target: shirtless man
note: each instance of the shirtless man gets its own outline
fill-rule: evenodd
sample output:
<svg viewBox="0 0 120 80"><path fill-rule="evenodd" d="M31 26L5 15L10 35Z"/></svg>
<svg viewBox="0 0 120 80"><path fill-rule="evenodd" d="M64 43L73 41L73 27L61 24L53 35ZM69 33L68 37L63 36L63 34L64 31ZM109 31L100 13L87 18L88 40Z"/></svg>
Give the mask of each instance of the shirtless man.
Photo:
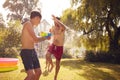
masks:
<svg viewBox="0 0 120 80"><path fill-rule="evenodd" d="M24 23L23 25L22 36L21 34L22 49L20 55L22 59L24 66L25 69L27 74L26 78L23 80L39 80L41 73L41 71L39 61L36 53L34 47L34 43L46 40L48 38L44 37L36 37L35 33L34 32L34 27L38 25L40 22L42 17L40 13L37 11L32 11L30 16L30 20Z"/></svg>
<svg viewBox="0 0 120 80"><path fill-rule="evenodd" d="M65 30L65 26L60 22L59 18L56 18L53 14L52 16L54 21L54 25L56 26L52 27L51 32L53 35L53 41L51 45L50 45L46 54L46 63L51 65L50 71L51 71L53 67L53 63L51 58L51 54L53 54L55 56L56 60L56 64L55 73L54 80L57 80L57 76L60 68L60 62L63 52L64 38Z"/></svg>

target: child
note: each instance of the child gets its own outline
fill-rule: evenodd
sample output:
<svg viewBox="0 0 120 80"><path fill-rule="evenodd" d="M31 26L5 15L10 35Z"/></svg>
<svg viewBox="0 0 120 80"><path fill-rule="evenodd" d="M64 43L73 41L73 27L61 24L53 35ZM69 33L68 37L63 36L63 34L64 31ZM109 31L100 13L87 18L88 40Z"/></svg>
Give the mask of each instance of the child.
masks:
<svg viewBox="0 0 120 80"><path fill-rule="evenodd" d="M23 80L39 80L41 73L40 65L36 52L34 48L34 43L39 42L46 40L48 39L45 37L37 37L34 32L34 27L38 25L40 22L42 17L40 13L41 12L36 11L32 11L30 15L30 20L27 21L23 23L23 28L21 38L22 47L20 55L22 59L25 70L27 74L26 78Z"/></svg>
<svg viewBox="0 0 120 80"><path fill-rule="evenodd" d="M51 72L53 68L53 64L51 56L53 54L56 60L56 64L55 73L54 80L57 80L57 76L60 68L60 62L63 52L64 37L65 31L65 25L62 23L61 23L59 19L61 18L58 18L53 15L52 16L54 21L54 25L56 26L52 27L51 32L53 34L52 38L53 36L53 41L51 45L49 47L46 54L46 66L47 64L49 68L50 67L49 71Z"/></svg>

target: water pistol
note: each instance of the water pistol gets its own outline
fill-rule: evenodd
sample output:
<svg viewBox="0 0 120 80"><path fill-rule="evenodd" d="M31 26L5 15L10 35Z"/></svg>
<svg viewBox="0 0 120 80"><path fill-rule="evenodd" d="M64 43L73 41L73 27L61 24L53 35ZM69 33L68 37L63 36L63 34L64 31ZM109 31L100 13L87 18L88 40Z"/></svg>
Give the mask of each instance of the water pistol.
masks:
<svg viewBox="0 0 120 80"><path fill-rule="evenodd" d="M41 32L40 35L42 37L50 38L52 35L51 33Z"/></svg>

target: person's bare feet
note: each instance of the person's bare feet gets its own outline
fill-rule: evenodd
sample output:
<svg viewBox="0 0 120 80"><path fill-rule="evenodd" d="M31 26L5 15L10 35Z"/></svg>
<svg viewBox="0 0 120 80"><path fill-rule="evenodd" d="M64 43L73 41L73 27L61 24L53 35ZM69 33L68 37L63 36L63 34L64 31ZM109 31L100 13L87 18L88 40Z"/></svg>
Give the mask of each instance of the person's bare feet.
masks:
<svg viewBox="0 0 120 80"><path fill-rule="evenodd" d="M49 71L50 63L47 63L45 67L45 70Z"/></svg>

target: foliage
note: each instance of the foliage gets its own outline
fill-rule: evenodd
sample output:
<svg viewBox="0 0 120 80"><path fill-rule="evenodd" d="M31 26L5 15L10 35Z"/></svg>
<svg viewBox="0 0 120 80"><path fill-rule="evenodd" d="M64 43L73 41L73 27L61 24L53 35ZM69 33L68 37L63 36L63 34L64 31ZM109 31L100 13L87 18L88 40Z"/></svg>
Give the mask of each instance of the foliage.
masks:
<svg viewBox="0 0 120 80"><path fill-rule="evenodd" d="M72 58L72 55L68 53L64 53L62 56L62 58Z"/></svg>
<svg viewBox="0 0 120 80"><path fill-rule="evenodd" d="M86 62L87 61L94 62L101 62L114 63L120 64L120 57L119 52L120 50L112 52L105 52L101 51L97 52L93 51L87 51L85 57Z"/></svg>
<svg viewBox="0 0 120 80"><path fill-rule="evenodd" d="M5 34L1 35L4 37L2 38L1 36L2 42L0 42L2 44L0 44L2 49L13 47L18 47L20 44L20 33L18 28L18 31L16 27L18 27L18 24L16 22L12 24L11 23L10 27L4 29L6 30L2 32ZM19 24L20 24L20 23L19 22Z"/></svg>
<svg viewBox="0 0 120 80"><path fill-rule="evenodd" d="M63 16L61 17L61 21L72 29L75 29L74 25L75 27L75 24L76 20L75 22L76 15L74 14L76 14L75 10L74 10L70 8L66 9L63 13ZM72 13L72 14L71 15L71 13ZM76 24L77 24L78 23L76 23Z"/></svg>
<svg viewBox="0 0 120 80"><path fill-rule="evenodd" d="M65 49L63 54L62 57L63 58L72 58L72 56L69 52L69 49Z"/></svg>
<svg viewBox="0 0 120 80"><path fill-rule="evenodd" d="M107 53L110 54L113 56L112 61L112 63L115 63L120 64L120 49L116 49L118 50L110 51Z"/></svg>
<svg viewBox="0 0 120 80"><path fill-rule="evenodd" d="M83 45L87 48L87 50L94 50L94 51L108 51L108 47L109 47L108 44L109 44L108 37L107 36L103 36L99 34L96 32L96 35L91 35L91 36L82 36L80 38ZM97 35L97 36L96 36Z"/></svg>
<svg viewBox="0 0 120 80"><path fill-rule="evenodd" d="M2 53L0 50L0 57L5 57L16 58L18 56L18 52L17 49L12 47L13 48L6 48L4 52L3 50Z"/></svg>
<svg viewBox="0 0 120 80"><path fill-rule="evenodd" d="M4 41L7 35L6 36L7 32L7 31L6 27L0 27L0 49L3 50L4 48Z"/></svg>
<svg viewBox="0 0 120 80"><path fill-rule="evenodd" d="M5 26L5 22L1 13L0 14L0 27L4 27Z"/></svg>
<svg viewBox="0 0 120 80"><path fill-rule="evenodd" d="M106 53L107 52L98 52L88 51L86 54L85 60L93 62L111 62L109 61L113 58L112 57L111 55Z"/></svg>
<svg viewBox="0 0 120 80"><path fill-rule="evenodd" d="M20 29L21 25L20 27L20 21L15 21L14 23L14 21L8 24L9 27L0 27L0 34L1 32L0 37L0 52L1 56L0 54L1 57L6 57L4 56L8 57L6 56L11 57L9 56L14 57L15 57L17 53L15 51L13 48L14 47L19 48L20 46L20 35L21 27Z"/></svg>
<svg viewBox="0 0 120 80"><path fill-rule="evenodd" d="M94 51L87 51L85 56L85 60L88 61L95 61L95 56L93 52Z"/></svg>
<svg viewBox="0 0 120 80"><path fill-rule="evenodd" d="M74 15L74 19L70 16L71 18L63 18L66 24L68 21L70 25L71 24L72 24L74 28L75 29L79 31L82 31L84 35L91 36L96 36L96 39L103 36L104 37L106 37L107 36L109 44L108 42L109 51L110 50L114 50L119 49L120 45L118 42L119 42L120 36L120 24L119 26L120 18L120 4L119 0L91 0L93 1L89 0L71 0L72 2L73 7L77 6L76 7L75 9L74 7L72 12L66 11L70 13L67 13L68 15ZM65 17L64 15L66 15L66 12L63 13L63 17ZM98 33L100 34L102 35L98 35ZM102 43L104 41L103 39ZM72 21L74 22L69 22Z"/></svg>
<svg viewBox="0 0 120 80"><path fill-rule="evenodd" d="M37 7L38 0L6 0L4 4L3 3L3 8L9 9L10 13L6 16L9 18L11 19L9 20L21 20L22 18L25 14L30 14L30 13L33 9Z"/></svg>

